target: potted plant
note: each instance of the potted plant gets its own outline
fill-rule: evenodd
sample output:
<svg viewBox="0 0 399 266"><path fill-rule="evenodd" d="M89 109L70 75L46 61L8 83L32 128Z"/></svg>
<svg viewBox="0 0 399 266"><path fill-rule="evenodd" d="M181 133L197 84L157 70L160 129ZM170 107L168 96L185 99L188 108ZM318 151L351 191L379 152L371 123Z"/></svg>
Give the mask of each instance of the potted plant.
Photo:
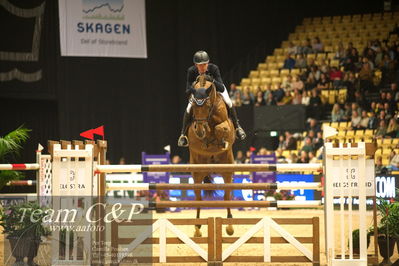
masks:
<svg viewBox="0 0 399 266"><path fill-rule="evenodd" d="M13 256L15 257L16 261L14 265L24 265L23 258L28 257L28 266L33 266L37 265L33 260L36 256L42 236L48 236L51 232L43 226L42 220L46 215L46 208L42 208L35 202L27 202L21 204L11 205L0 210L0 226L3 227L3 234L7 234L7 239L9 240Z"/></svg>
<svg viewBox="0 0 399 266"><path fill-rule="evenodd" d="M14 159L19 153L22 147L21 145L26 141L28 137L28 133L30 130L25 128L22 126L2 137L0 137L0 163L7 163L10 159ZM0 170L0 189L6 185L9 181L21 179L24 175L21 172L8 170Z"/></svg>
<svg viewBox="0 0 399 266"><path fill-rule="evenodd" d="M399 218L399 202L390 202L383 199L379 199L377 206L379 213L381 217L380 222L378 228L378 243L381 255L384 259L381 265L391 265L390 258L393 254L395 244L399 229L398 230Z"/></svg>
<svg viewBox="0 0 399 266"><path fill-rule="evenodd" d="M353 253L356 254L360 254L360 238L359 229L354 229L352 233L352 237ZM369 247L370 241L370 235L372 234L372 230L371 229L368 233L367 231L367 248Z"/></svg>

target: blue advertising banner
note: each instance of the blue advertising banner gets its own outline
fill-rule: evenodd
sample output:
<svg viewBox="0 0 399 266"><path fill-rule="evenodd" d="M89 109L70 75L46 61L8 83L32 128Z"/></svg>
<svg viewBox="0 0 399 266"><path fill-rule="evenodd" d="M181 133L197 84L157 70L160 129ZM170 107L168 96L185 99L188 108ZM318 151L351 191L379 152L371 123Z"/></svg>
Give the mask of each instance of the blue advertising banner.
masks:
<svg viewBox="0 0 399 266"><path fill-rule="evenodd" d="M142 164L146 165L161 164L170 164L170 154L168 153L161 155L151 155L147 154L144 152L142 152ZM144 183L165 183L169 182L170 173L168 172L144 172L143 175L143 179Z"/></svg>
<svg viewBox="0 0 399 266"><path fill-rule="evenodd" d="M253 183L274 183L276 180L276 173L274 172L254 172L252 177ZM251 163L256 164L274 164L276 163L276 159L275 155L254 155L254 153L251 157Z"/></svg>
<svg viewBox="0 0 399 266"><path fill-rule="evenodd" d="M277 183L283 183L298 184L310 182L314 182L314 175L310 174L306 175L307 174L277 174ZM296 190L291 190L291 192L295 195L295 199L303 201L308 200L315 200L314 196L315 190L310 190L298 189Z"/></svg>

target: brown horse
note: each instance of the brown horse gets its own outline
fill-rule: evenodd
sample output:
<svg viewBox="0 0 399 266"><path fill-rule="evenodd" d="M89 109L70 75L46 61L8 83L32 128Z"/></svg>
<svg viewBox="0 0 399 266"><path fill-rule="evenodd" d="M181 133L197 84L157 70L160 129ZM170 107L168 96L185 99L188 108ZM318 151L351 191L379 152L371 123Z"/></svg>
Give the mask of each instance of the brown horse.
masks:
<svg viewBox="0 0 399 266"><path fill-rule="evenodd" d="M234 160L232 146L235 140L235 132L233 122L229 119L226 106L221 96L217 92L214 84L206 80L204 75L200 75L193 87L192 96L192 114L193 120L188 131L190 158L190 164L233 164ZM208 172L192 172L193 179L195 184L199 184L203 182L210 182L210 176L213 172L211 168ZM218 173L223 177L225 183L232 183L233 172ZM231 200L231 191L225 189L224 200ZM201 236L200 225L195 225L195 236ZM196 200L201 200L201 190L195 190ZM234 231L231 224L225 229L230 236ZM227 218L233 218L229 207L227 208ZM197 218L200 218L200 208L197 208Z"/></svg>

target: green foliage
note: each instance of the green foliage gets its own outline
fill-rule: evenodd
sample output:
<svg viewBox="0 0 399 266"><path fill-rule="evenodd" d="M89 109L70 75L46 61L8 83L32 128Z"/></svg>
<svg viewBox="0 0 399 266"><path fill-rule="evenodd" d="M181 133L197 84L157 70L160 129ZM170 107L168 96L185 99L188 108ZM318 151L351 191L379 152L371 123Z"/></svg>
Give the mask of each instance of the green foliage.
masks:
<svg viewBox="0 0 399 266"><path fill-rule="evenodd" d="M20 204L12 205L3 209L0 209L0 226L4 228L3 233L11 237L21 237L28 236L38 238L42 236L46 236L50 234L49 230L42 225L42 219L46 216L46 212L47 208L41 208L37 202L28 202Z"/></svg>
<svg viewBox="0 0 399 266"><path fill-rule="evenodd" d="M390 202L383 199L379 199L379 203L377 204L377 208L379 212L379 214L381 218L380 223L378 227L378 233L387 236L395 237L399 237L399 202Z"/></svg>
<svg viewBox="0 0 399 266"><path fill-rule="evenodd" d="M3 137L0 137L0 163L7 163L11 159L16 159L20 152L22 148L22 144L28 139L30 130L21 126L20 127L9 133ZM10 180L17 180L22 178L25 176L21 172L13 171L0 171L0 189L7 184Z"/></svg>

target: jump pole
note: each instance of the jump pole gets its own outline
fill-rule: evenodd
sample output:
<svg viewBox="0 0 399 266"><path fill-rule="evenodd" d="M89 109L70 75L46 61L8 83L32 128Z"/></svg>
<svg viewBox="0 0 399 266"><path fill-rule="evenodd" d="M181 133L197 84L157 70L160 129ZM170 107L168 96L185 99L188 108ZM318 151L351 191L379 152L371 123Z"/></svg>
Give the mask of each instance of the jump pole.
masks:
<svg viewBox="0 0 399 266"><path fill-rule="evenodd" d="M187 164L175 165L171 164L167 165L99 165L95 168L97 173L106 173L129 172L247 172L276 172L311 171L322 171L322 164L317 163L307 164L295 163L297 164Z"/></svg>
<svg viewBox="0 0 399 266"><path fill-rule="evenodd" d="M287 201L281 200L283 201L165 201L149 202L143 203L144 207L153 208L160 208L183 207L201 208L208 207L233 208L256 207L262 208L263 207L289 208L295 207L300 208L314 208L320 206L321 202L319 200L307 201Z"/></svg>
<svg viewBox="0 0 399 266"><path fill-rule="evenodd" d="M240 183L218 184L179 184L157 183L133 183L129 184L111 183L107 184L107 191L122 190L224 190L228 189L235 190L249 189L256 190L276 189L283 190L310 189L315 190L323 190L321 183L317 182L311 183L302 183L295 185L296 184L282 183Z"/></svg>

